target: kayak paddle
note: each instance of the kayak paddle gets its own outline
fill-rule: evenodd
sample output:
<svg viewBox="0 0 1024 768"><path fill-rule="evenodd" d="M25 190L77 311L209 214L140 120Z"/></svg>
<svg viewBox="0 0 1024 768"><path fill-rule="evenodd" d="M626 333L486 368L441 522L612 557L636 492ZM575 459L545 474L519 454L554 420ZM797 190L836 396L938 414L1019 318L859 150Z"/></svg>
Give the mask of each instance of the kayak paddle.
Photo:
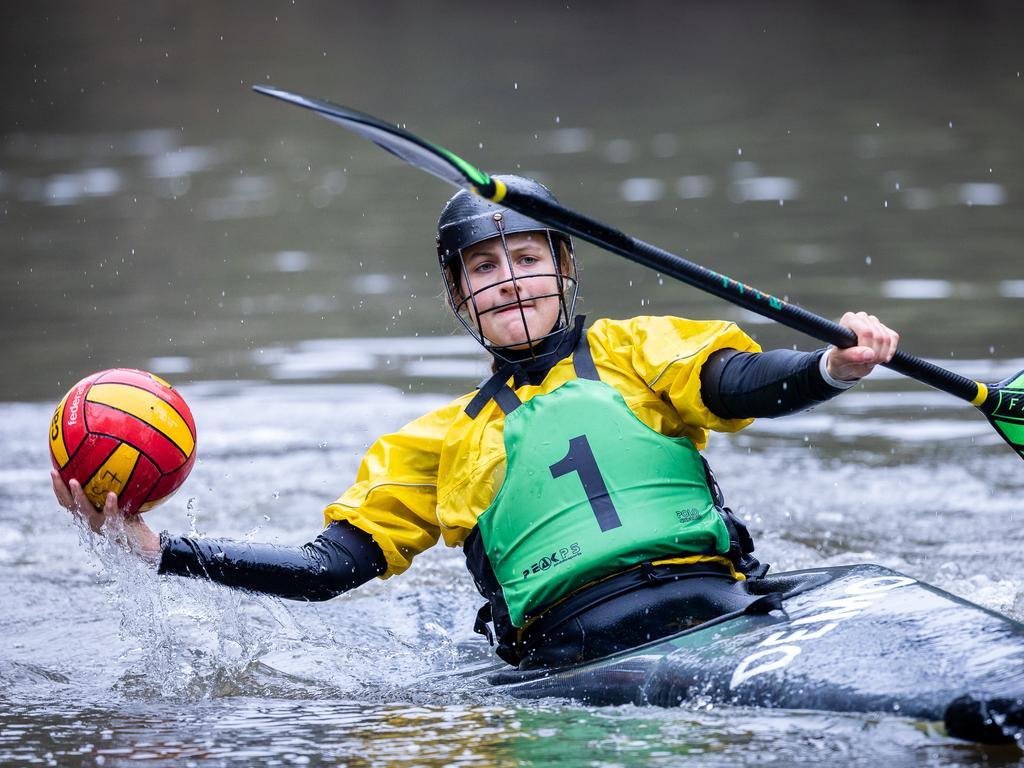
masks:
<svg viewBox="0 0 1024 768"><path fill-rule="evenodd" d="M472 192L643 265L837 347L844 348L856 346L856 335L850 330L809 311L643 241L554 202L508 186L445 149L374 117L333 103L266 86L252 86L257 92L306 108L366 138L398 158L449 183ZM982 411L1000 436L1024 459L1024 369L999 383L985 385L898 349L886 367L967 401Z"/></svg>

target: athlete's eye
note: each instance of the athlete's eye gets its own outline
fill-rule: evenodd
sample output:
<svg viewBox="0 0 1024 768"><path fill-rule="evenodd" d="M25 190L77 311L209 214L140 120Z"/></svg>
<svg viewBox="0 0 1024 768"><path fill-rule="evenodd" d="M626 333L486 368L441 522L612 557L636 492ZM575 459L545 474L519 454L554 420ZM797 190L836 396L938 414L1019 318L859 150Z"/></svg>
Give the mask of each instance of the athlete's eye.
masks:
<svg viewBox="0 0 1024 768"><path fill-rule="evenodd" d="M540 261L538 257L530 255L525 255L520 258L520 264L527 266L532 266Z"/></svg>
<svg viewBox="0 0 1024 768"><path fill-rule="evenodd" d="M473 267L471 271L475 273L484 273L492 271L496 268L492 262L482 261Z"/></svg>

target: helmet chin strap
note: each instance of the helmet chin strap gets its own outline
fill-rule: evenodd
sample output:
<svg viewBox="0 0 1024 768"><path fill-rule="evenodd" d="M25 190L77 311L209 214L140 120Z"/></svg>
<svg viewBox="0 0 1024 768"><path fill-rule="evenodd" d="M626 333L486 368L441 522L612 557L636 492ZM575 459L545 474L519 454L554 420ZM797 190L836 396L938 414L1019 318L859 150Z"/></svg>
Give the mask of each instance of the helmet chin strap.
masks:
<svg viewBox="0 0 1024 768"><path fill-rule="evenodd" d="M585 317L578 314L568 326L557 326L537 345L541 350L532 356L525 354L517 358L514 351L507 351L505 358L492 357L492 369L495 373L502 371L506 380L510 375L514 380L513 387L517 388L526 384L538 385L556 364L572 353L583 331Z"/></svg>
<svg viewBox="0 0 1024 768"><path fill-rule="evenodd" d="M541 360L551 354L556 350L569 327L560 316L550 330L541 336L530 346L517 349L508 347L504 348L501 356L496 355L492 349L488 348L488 352L497 359L509 362L520 363L527 360L532 361Z"/></svg>

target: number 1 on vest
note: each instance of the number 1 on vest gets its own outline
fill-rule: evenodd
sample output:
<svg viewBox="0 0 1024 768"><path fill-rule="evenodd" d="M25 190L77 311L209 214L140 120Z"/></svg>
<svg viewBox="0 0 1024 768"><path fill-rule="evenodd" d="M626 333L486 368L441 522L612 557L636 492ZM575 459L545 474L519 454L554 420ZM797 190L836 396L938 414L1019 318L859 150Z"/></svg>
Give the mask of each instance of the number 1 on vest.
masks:
<svg viewBox="0 0 1024 768"><path fill-rule="evenodd" d="M596 519L602 532L620 527L622 523L611 499L586 435L581 435L570 439L568 454L549 468L554 479L567 474L577 472Z"/></svg>

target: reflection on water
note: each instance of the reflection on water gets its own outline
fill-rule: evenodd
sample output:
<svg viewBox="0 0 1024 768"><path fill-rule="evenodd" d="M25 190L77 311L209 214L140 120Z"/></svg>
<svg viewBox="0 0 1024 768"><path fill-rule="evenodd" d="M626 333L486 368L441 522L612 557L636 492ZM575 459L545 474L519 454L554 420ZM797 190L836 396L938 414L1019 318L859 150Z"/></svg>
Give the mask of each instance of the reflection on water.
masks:
<svg viewBox="0 0 1024 768"><path fill-rule="evenodd" d="M954 293L954 287L950 282L943 280L921 279L901 279L882 282L881 289L883 295L891 298L914 299L943 299L951 297Z"/></svg>
<svg viewBox="0 0 1024 768"><path fill-rule="evenodd" d="M385 338L308 340L285 348L259 349L253 356L253 364L267 367L266 377L277 380L298 379L306 380L332 378L344 373L367 372L392 376L405 380L429 378L454 379L477 382L489 371L480 347L471 337L389 337Z"/></svg>
<svg viewBox="0 0 1024 768"><path fill-rule="evenodd" d="M203 702L172 716L150 706L112 712L72 710L48 714L52 731L40 743L52 764L75 766L141 761L180 765L309 764L342 764L357 766L549 766L555 764L617 766L675 766L682 760L704 766L733 766L747 755L769 753L780 765L823 765L826 759L854 767L884 764L950 766L988 759L990 765L1012 764L1011 752L956 745L925 727L873 718L858 721L839 715L744 713L741 724L712 710L667 714L630 708L590 712L550 705L522 707L398 706L331 700L320 702L239 698L212 705ZM36 738L38 732L27 722L0 737L0 752L12 760L29 760L36 754L14 738ZM21 721L30 721L39 713L30 707L11 713ZM854 729L861 732L863 748L849 738Z"/></svg>

